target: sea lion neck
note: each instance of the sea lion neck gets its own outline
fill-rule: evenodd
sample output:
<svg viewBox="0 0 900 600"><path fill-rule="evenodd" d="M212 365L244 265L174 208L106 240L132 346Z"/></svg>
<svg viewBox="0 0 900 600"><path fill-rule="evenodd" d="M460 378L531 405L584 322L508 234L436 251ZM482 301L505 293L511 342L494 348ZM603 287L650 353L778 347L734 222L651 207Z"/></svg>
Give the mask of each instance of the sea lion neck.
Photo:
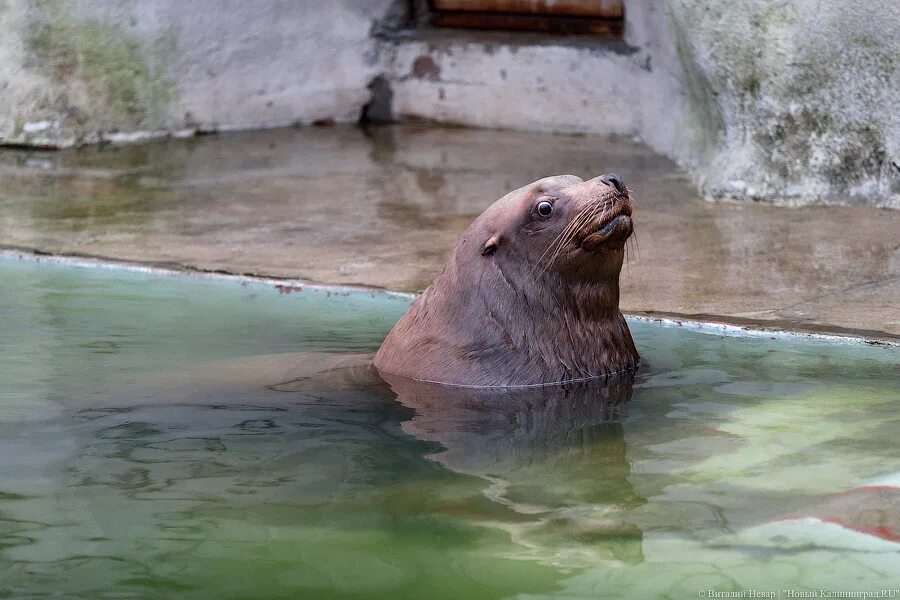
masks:
<svg viewBox="0 0 900 600"><path fill-rule="evenodd" d="M596 282L586 282L569 287L561 287L557 294L558 302L562 309L574 314L580 319L600 321L618 318L621 314L619 308L619 298L620 294L618 277Z"/></svg>
<svg viewBox="0 0 900 600"><path fill-rule="evenodd" d="M618 308L618 280L567 285L563 278L555 274L530 278L503 271L504 261L480 257L480 262L451 260L395 327L376 356L375 365L379 370L414 379L447 384L478 387L512 387L587 379L634 368L638 359L627 325Z"/></svg>

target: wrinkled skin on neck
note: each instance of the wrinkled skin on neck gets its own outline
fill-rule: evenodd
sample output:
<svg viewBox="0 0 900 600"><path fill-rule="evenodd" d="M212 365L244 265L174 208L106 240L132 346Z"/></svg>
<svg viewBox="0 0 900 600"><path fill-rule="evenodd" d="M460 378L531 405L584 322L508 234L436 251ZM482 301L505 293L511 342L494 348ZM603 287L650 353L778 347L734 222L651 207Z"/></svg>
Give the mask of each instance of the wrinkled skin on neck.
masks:
<svg viewBox="0 0 900 600"><path fill-rule="evenodd" d="M631 201L626 189L622 193L598 178L584 181L574 175L545 178L504 196L480 215L462 235L441 273L393 328L375 357L374 364L379 371L419 380L466 386L506 387L547 384L595 377L636 368L639 358L619 307L619 275L624 257L624 244L631 232Z"/></svg>

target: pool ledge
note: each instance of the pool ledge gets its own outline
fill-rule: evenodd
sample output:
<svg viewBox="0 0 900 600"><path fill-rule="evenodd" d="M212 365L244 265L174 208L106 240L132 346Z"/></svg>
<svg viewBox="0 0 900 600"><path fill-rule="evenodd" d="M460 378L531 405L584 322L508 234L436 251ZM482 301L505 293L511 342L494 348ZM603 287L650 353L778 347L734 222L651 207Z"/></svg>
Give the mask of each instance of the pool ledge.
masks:
<svg viewBox="0 0 900 600"><path fill-rule="evenodd" d="M628 320L656 324L668 327L679 327L709 334L744 337L799 338L837 343L900 347L900 336L880 331L851 329L827 325L811 325L782 320L764 320L705 314L685 314L651 311L623 311ZM245 282L249 281L270 285L280 293L289 293L306 289L340 293L361 292L379 293L399 298L414 299L417 294L391 290L374 286L350 285L337 285L291 278L266 276L249 273L241 274L218 270L206 270L178 263L129 261L82 254L52 254L28 249L5 246L0 248L0 258L25 260L87 268L105 268L154 274L162 276L183 275Z"/></svg>

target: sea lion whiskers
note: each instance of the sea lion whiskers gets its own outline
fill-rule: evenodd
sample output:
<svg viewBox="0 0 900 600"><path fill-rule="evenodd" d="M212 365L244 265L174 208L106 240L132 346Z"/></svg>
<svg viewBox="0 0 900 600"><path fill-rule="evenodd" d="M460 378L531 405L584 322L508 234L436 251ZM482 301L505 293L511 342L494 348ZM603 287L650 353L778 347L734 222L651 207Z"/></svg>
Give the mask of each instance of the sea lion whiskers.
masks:
<svg viewBox="0 0 900 600"><path fill-rule="evenodd" d="M640 263L640 250L638 237L636 232L633 230L626 243L633 248L636 256L636 260ZM629 197L633 203L637 200L629 187ZM627 253L625 258L628 258Z"/></svg>
<svg viewBox="0 0 900 600"><path fill-rule="evenodd" d="M569 242L581 229L588 222L598 216L598 211L602 220L606 215L605 211L611 207L615 200L615 196L611 194L605 194L580 212L578 221L575 218L563 232L570 231L566 238L562 240L561 245Z"/></svg>
<svg viewBox="0 0 900 600"><path fill-rule="evenodd" d="M589 214L594 207L592 206L587 206L580 210L578 214L573 219L553 241L539 259L538 264L549 254L553 252L555 247L564 243L564 239L570 232L574 232L583 225L589 217Z"/></svg>
<svg viewBox="0 0 900 600"><path fill-rule="evenodd" d="M630 239L626 241L625 248L624 263L626 270L626 274L630 277L630 253L631 243Z"/></svg>
<svg viewBox="0 0 900 600"><path fill-rule="evenodd" d="M636 260L640 263L640 252L639 245L636 234L633 231L632 234L629 238L626 243L626 248L631 248ZM625 258L628 258L627 254Z"/></svg>
<svg viewBox="0 0 900 600"><path fill-rule="evenodd" d="M535 263L529 272L529 277L533 279L535 272L539 270L541 275L546 271L558 255L564 245L580 228L590 218L591 206L579 212L579 213L548 246L544 252ZM544 264L544 259L550 254L550 259Z"/></svg>
<svg viewBox="0 0 900 600"><path fill-rule="evenodd" d="M587 207L578 213L575 217L551 243L537 261L535 268L539 267L548 254L553 254L558 246L562 246L565 242L565 238L580 228L589 217L592 207Z"/></svg>
<svg viewBox="0 0 900 600"><path fill-rule="evenodd" d="M599 215L601 220L606 217L606 212L613 204L615 197L611 195L605 195L592 204L587 206L579 212L550 245L538 261L532 271L540 267L541 274L547 270L560 255L566 246L586 224ZM545 264L544 259L550 254Z"/></svg>
<svg viewBox="0 0 900 600"><path fill-rule="evenodd" d="M571 240L583 226L588 221L596 214L598 207L605 203L609 203L612 198L604 197L597 202L582 209L553 241L542 255L538 261L538 266L548 254L558 255L558 250ZM550 259L551 264L553 259Z"/></svg>
<svg viewBox="0 0 900 600"><path fill-rule="evenodd" d="M550 245L537 262L530 274L533 275L535 270L539 270L539 276L546 272L563 252L566 246L590 220L596 216L598 212L608 207L601 206L601 202L583 209L576 217L557 237ZM550 258L546 258L548 253Z"/></svg>

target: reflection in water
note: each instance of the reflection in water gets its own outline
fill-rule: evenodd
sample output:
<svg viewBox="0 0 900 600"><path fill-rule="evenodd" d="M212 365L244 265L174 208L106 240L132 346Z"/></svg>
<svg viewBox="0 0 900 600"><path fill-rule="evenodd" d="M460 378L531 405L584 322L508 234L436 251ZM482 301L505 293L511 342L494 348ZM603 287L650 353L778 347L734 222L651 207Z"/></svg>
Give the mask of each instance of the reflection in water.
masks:
<svg viewBox="0 0 900 600"><path fill-rule="evenodd" d="M399 403L415 410L415 415L403 423L403 429L421 440L440 443L443 449L431 457L456 472L479 476L491 483L484 491L485 496L528 518L506 523L493 523L509 531L513 540L527 548L529 556L557 563L563 555L569 568L576 566L579 553L589 560L610 559L633 562L641 561L641 531L634 524L621 520L621 513L644 503L628 482L630 472L621 420L632 394L632 375L611 377L567 385L510 389L465 388L434 385L384 374Z"/></svg>

